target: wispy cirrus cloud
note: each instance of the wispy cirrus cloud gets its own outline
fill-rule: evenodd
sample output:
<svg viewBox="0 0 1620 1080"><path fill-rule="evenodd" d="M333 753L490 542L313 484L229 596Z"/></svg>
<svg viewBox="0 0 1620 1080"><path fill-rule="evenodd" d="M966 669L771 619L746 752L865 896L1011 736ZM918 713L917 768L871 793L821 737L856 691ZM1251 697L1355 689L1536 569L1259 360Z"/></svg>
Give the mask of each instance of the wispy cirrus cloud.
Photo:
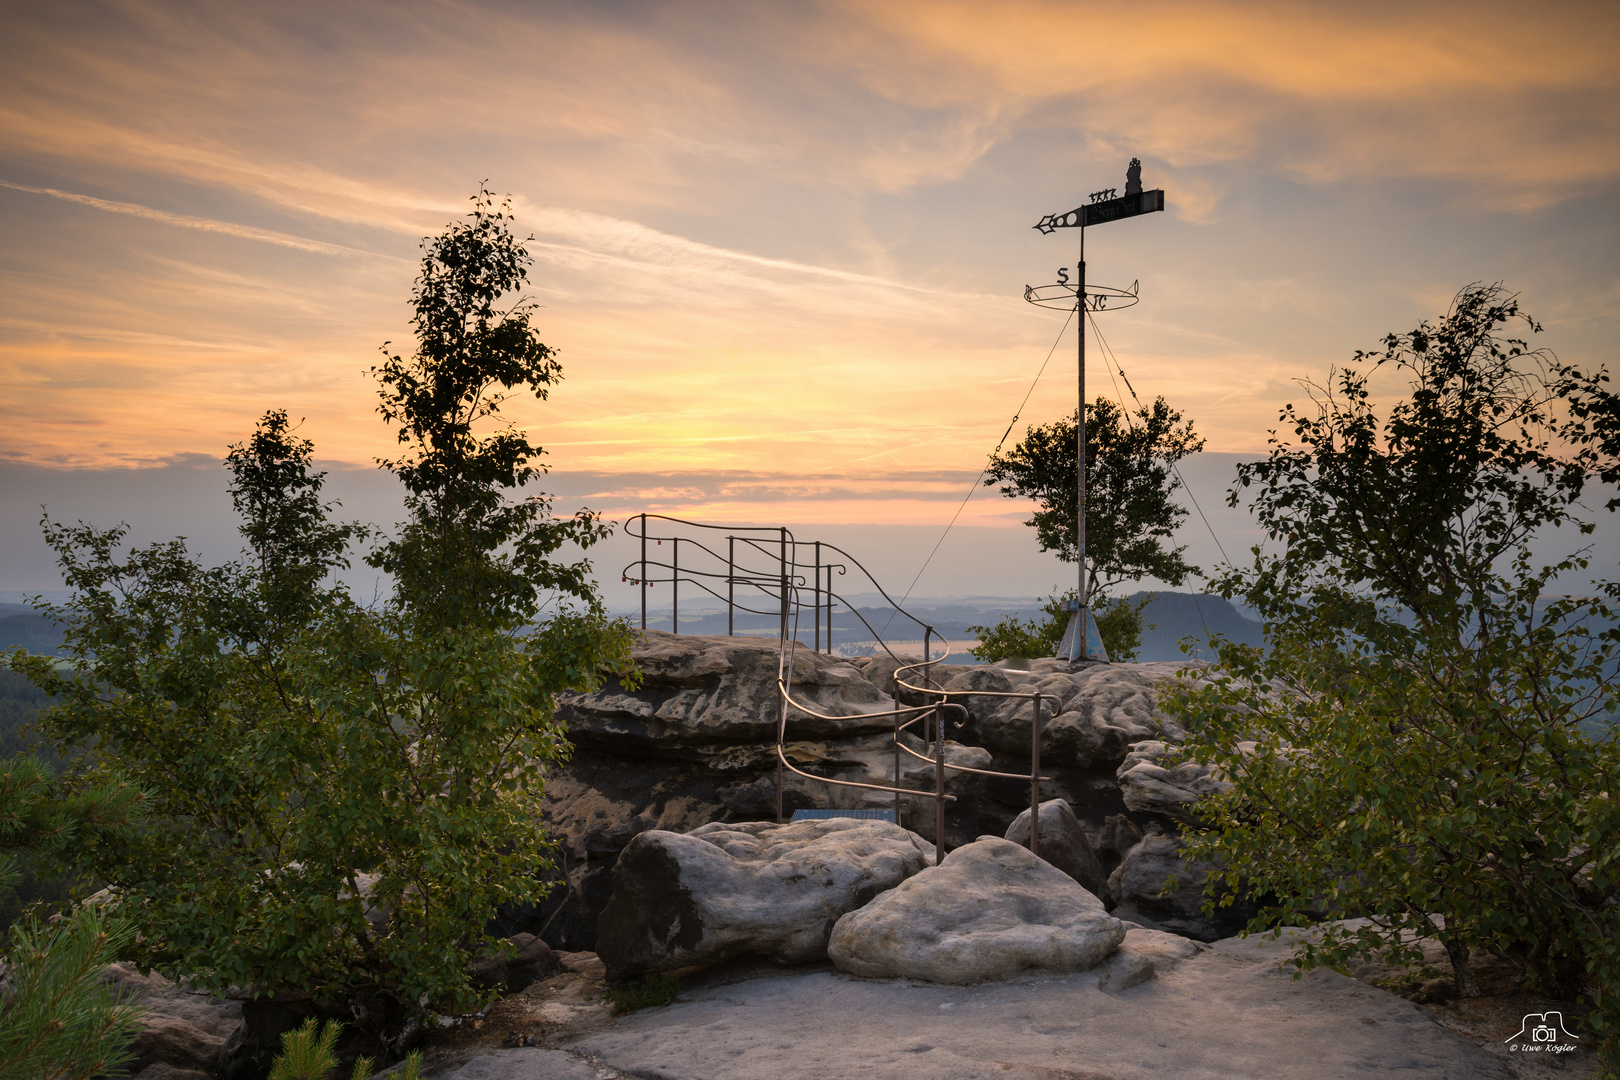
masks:
<svg viewBox="0 0 1620 1080"><path fill-rule="evenodd" d="M1093 237L1096 280L1143 283L1143 305L1104 321L1109 340L1143 394L1167 393L1221 449L1258 448L1294 382L1380 333L1432 315L1458 285L1476 278L1523 280L1569 359L1602 352L1616 332L1614 226L1601 216L1620 176L1615 65L1620 23L1611 7L1564 5L1535 12L1499 5L1158 4L1150 11L1015 0L990 6L954 2L513 6L470 1L222 6L184 0L90 0L17 14L0 44L0 177L0 376L14 392L0 404L0 453L63 465L154 462L174 453L218 451L270 404L291 407L325 454L358 463L390 450L364 373L382 340L405 341L415 242L463 211L479 179L513 196L519 229L535 234L532 284L547 342L561 348L568 378L548 404L513 402L513 418L549 447L560 471L913 476L977 468L1016 408L1062 321L1023 305L1019 292L1077 257L1075 236L1035 237L1030 224L1123 177L1124 160L1139 154L1174 211ZM1044 420L1073 407L1072 335L1023 415ZM762 491L759 506L805 498L830 513L868 514L883 498L815 499L784 486ZM896 487L894 514L926 511ZM648 487L649 500L682 488L672 479Z"/></svg>
<svg viewBox="0 0 1620 1080"><path fill-rule="evenodd" d="M373 252L230 222L164 211L133 203L110 200L50 188L36 187L0 180L0 186L17 191L47 196L109 212L137 217L181 228L204 231L286 247L298 250L330 255L392 257Z"/></svg>

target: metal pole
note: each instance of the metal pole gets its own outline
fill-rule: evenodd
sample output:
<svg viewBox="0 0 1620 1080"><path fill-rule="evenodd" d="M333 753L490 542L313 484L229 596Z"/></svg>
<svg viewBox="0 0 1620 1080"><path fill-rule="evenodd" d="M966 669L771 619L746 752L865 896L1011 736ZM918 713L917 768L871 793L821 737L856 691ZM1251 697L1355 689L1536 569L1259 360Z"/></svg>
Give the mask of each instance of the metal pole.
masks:
<svg viewBox="0 0 1620 1080"><path fill-rule="evenodd" d="M1031 828L1029 842L1029 849L1032 855L1038 855L1039 810L1040 806L1039 776L1040 770L1040 745L1042 725L1041 710L1041 694L1035 692L1032 696L1033 716L1032 727L1031 802Z"/></svg>
<svg viewBox="0 0 1620 1080"><path fill-rule="evenodd" d="M931 647L931 627L925 627L924 646L924 655L925 683L930 689L933 685L932 672Z"/></svg>
<svg viewBox="0 0 1620 1080"><path fill-rule="evenodd" d="M648 587L647 576L646 527L646 513L641 514L640 561L641 619L641 627L644 631L647 627L647 591Z"/></svg>
<svg viewBox="0 0 1620 1080"><path fill-rule="evenodd" d="M734 550L735 536L728 536L728 571L727 575L728 597L728 636L734 636L734 580L735 576L734 561Z"/></svg>
<svg viewBox="0 0 1620 1080"><path fill-rule="evenodd" d="M828 655L832 655L833 651L832 633L833 629L833 591L832 586L833 568L830 564L826 569L827 573L827 625L826 638Z"/></svg>
<svg viewBox="0 0 1620 1080"><path fill-rule="evenodd" d="M901 747L899 742L900 724L900 717L897 710L894 720L894 766L893 783L896 790L894 794L894 803L895 823L903 826L901 796L899 792L901 777ZM898 687L896 693L896 703L898 706Z"/></svg>
<svg viewBox="0 0 1620 1080"><path fill-rule="evenodd" d="M679 537L675 537L672 542L672 632L678 635L678 575L679 571L678 556Z"/></svg>
<svg viewBox="0 0 1620 1080"><path fill-rule="evenodd" d="M779 571L780 575L780 640L785 643L788 635L789 617L789 578L787 548L787 529L781 526L780 533Z"/></svg>
<svg viewBox="0 0 1620 1080"><path fill-rule="evenodd" d="M945 799L943 718L940 711L942 707L937 703L934 708L934 718L936 742L936 866L944 860L945 823Z"/></svg>
<svg viewBox="0 0 1620 1080"><path fill-rule="evenodd" d="M1077 475L1078 605L1075 642L1071 647L1072 658L1088 659L1088 630L1087 589L1085 555L1086 549L1086 398L1085 377L1086 303L1086 265L1084 257L1084 225L1081 229L1081 257L1078 267L1077 301L1078 307L1078 392L1077 432L1078 452Z"/></svg>
<svg viewBox="0 0 1620 1080"><path fill-rule="evenodd" d="M821 541L815 541L814 547L813 595L814 609L813 650L820 652L821 580L820 573Z"/></svg>
<svg viewBox="0 0 1620 1080"><path fill-rule="evenodd" d="M784 651L786 647L788 617L787 529L781 526L779 562L781 596L780 644ZM779 749L777 765L776 790L777 800L777 822L782 823L784 814L783 799L784 772L782 761L783 751ZM785 742L786 698L783 686L779 686L779 713L777 742L780 749ZM791 668L782 675L784 681L791 682Z"/></svg>

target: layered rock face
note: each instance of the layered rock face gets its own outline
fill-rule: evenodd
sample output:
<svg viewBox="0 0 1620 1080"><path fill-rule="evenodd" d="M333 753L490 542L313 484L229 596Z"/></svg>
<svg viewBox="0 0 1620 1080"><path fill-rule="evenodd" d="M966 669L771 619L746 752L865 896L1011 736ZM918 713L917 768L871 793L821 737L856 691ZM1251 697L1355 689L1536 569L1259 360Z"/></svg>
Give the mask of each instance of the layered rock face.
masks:
<svg viewBox="0 0 1620 1080"><path fill-rule="evenodd" d="M705 637L644 631L635 654L645 678L635 690L610 685L597 694L565 696L559 712L576 752L547 782L547 829L560 840L559 875L567 879L538 910L514 912L498 932L532 931L560 950L597 949L597 921L613 889L613 866L632 839L651 830L688 835L706 824L776 821L777 646L774 638ZM1034 694L1041 694L1041 800L1067 803L1097 865L1063 867L1112 904L1105 880L1145 837L1172 834L1187 817L1189 802L1214 780L1173 755L1182 732L1156 709L1155 689L1196 663L1094 665L1071 673L1057 661L1036 660L1029 671L947 664L901 674L904 680L944 689L967 713L949 710L945 749L948 763L1019 773L1029 769ZM793 695L821 716L789 711L787 755L795 766L815 775L881 785L896 784L893 720L878 714L922 699L894 682L898 661L886 656L849 660L799 649L792 659ZM985 834L1001 835L1030 804L1029 782L947 773L946 848L960 847ZM786 773L782 802L785 817L800 808L891 808L893 795L828 785ZM1135 918L1155 926L1171 915L1180 927L1196 917L1182 910L1138 902L1156 869L1137 859L1142 872L1126 875ZM900 824L932 843L936 827L932 799L902 799ZM932 793L935 782L931 763L902 753L897 786ZM911 748L930 757L918 722L900 737ZM1054 840L1050 855L1076 846Z"/></svg>
<svg viewBox="0 0 1620 1080"><path fill-rule="evenodd" d="M559 872L566 881L539 911L515 912L502 930L539 931L552 946L571 951L594 949L597 917L610 894L612 866L631 839L648 829L686 833L711 822L776 820L777 650L775 638L704 637L644 632L634 655L643 673L643 684L634 691L611 685L599 693L564 695L558 713L575 748L572 758L546 781L547 830L560 841ZM795 697L832 721L790 712L788 756L796 766L820 775L886 784L892 772L892 720L869 715L893 708L892 702L846 660L800 649L791 671ZM863 805L860 791L813 783L787 773L783 801L785 816L800 808Z"/></svg>
<svg viewBox="0 0 1620 1080"><path fill-rule="evenodd" d="M960 985L1004 979L1025 970L1078 971L1092 968L1112 954L1126 936L1126 925L1105 912L1102 902L1066 874L1012 842L988 836L953 851L939 866L925 870L837 921L828 946L828 955L842 971L869 977L899 976Z"/></svg>
<svg viewBox="0 0 1620 1080"><path fill-rule="evenodd" d="M216 1075L226 1041L242 1019L241 1002L194 993L156 973L141 975L132 964L116 963L105 968L102 978L122 997L138 1004L146 1011L132 1047L135 1057L131 1073L149 1080L208 1080Z"/></svg>
<svg viewBox="0 0 1620 1080"><path fill-rule="evenodd" d="M599 919L596 950L613 982L639 973L713 964L749 953L789 964L826 958L828 936L837 920L924 869L932 860L932 848L922 838L888 822L842 818L783 824L768 823L708 824L684 835L660 830L642 832L628 844L618 860L613 892Z"/></svg>

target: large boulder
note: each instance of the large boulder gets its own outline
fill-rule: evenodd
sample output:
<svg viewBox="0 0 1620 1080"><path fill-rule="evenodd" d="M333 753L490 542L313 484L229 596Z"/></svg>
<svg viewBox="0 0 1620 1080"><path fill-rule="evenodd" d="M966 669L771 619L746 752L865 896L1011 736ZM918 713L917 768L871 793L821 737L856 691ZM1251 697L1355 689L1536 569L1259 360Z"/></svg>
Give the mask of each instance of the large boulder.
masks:
<svg viewBox="0 0 1620 1080"><path fill-rule="evenodd" d="M611 981L646 972L709 964L752 953L786 964L825 958L828 936L838 918L921 871L931 860L931 848L917 835L885 821L838 818L795 823L711 823L684 835L658 830L639 833L625 848L614 871L613 891L598 921L597 950Z"/></svg>
<svg viewBox="0 0 1620 1080"><path fill-rule="evenodd" d="M556 950L595 950L599 916L612 892L615 861L634 836L652 829L686 833L712 822L775 821L779 810L775 749L777 646L774 640L639 632L633 655L644 676L637 688L609 684L597 693L564 695L558 709L575 752L547 776L544 826L559 842L557 885L542 903L507 911L488 931L503 938L524 931L540 934ZM1071 805L1101 855L1106 820L1129 812L1115 773L1133 741L1178 739L1178 730L1156 710L1154 690L1187 664L1093 664L1077 671L1060 661L1039 658L1023 669L933 664L932 683L969 709L968 723L947 726L951 761L992 770L1023 774L1030 764L1030 699L1000 698L973 691L1045 695L1041 799L1062 798ZM815 777L932 790L932 769L906 754L895 776L891 718L876 715L893 708L893 673L901 661L887 655L847 660L802 649L794 657L794 694L828 719L790 716L786 753L792 765ZM1028 781L947 773L953 801L946 807L946 848L965 844L982 834L1000 835L1029 803ZM788 770L783 777L780 806L785 816L800 808L869 809L895 805L887 793L830 785ZM926 797L901 800L901 824L932 842L936 827L935 808ZM1134 838L1121 837L1102 864L1111 870Z"/></svg>
<svg viewBox="0 0 1620 1080"><path fill-rule="evenodd" d="M836 922L827 953L840 970L866 977L906 977L959 985L1005 979L1025 970L1075 971L1087 969L1106 959L1125 938L1126 926L1106 913L1102 902L1063 872L1007 840L987 836L955 850L938 866L924 871Z"/></svg>
<svg viewBox="0 0 1620 1080"><path fill-rule="evenodd" d="M1109 887L1117 903L1114 915L1149 927L1166 930L1202 941L1220 940L1242 930L1256 912L1253 902L1241 897L1232 904L1207 913L1203 910L1206 880L1217 870L1215 864L1184 858L1182 840L1174 834L1150 833L1130 851L1110 876Z"/></svg>
<svg viewBox="0 0 1620 1080"><path fill-rule="evenodd" d="M1182 759L1180 748L1158 740L1150 740L1133 744L1116 774L1125 805L1131 810L1161 816L1184 824L1197 826L1203 824L1192 808L1203 797L1219 793L1230 786L1213 767Z"/></svg>
<svg viewBox="0 0 1620 1080"><path fill-rule="evenodd" d="M1052 799L1039 804L1038 854L1040 858L1066 873L1089 892L1105 903L1108 899L1107 876L1085 832L1069 804L1061 799ZM1006 840L1027 848L1030 837L1030 811L1024 810L1009 827L1005 835Z"/></svg>

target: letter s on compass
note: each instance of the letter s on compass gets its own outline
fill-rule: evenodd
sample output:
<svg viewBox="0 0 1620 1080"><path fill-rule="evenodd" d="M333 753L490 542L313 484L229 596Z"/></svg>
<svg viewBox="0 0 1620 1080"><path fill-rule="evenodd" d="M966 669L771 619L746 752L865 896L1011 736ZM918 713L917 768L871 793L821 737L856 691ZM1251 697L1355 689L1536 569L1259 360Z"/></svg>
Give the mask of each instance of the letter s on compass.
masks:
<svg viewBox="0 0 1620 1080"><path fill-rule="evenodd" d="M1067 285L1069 281L1069 271L1067 267L1057 269L1059 285Z"/></svg>

